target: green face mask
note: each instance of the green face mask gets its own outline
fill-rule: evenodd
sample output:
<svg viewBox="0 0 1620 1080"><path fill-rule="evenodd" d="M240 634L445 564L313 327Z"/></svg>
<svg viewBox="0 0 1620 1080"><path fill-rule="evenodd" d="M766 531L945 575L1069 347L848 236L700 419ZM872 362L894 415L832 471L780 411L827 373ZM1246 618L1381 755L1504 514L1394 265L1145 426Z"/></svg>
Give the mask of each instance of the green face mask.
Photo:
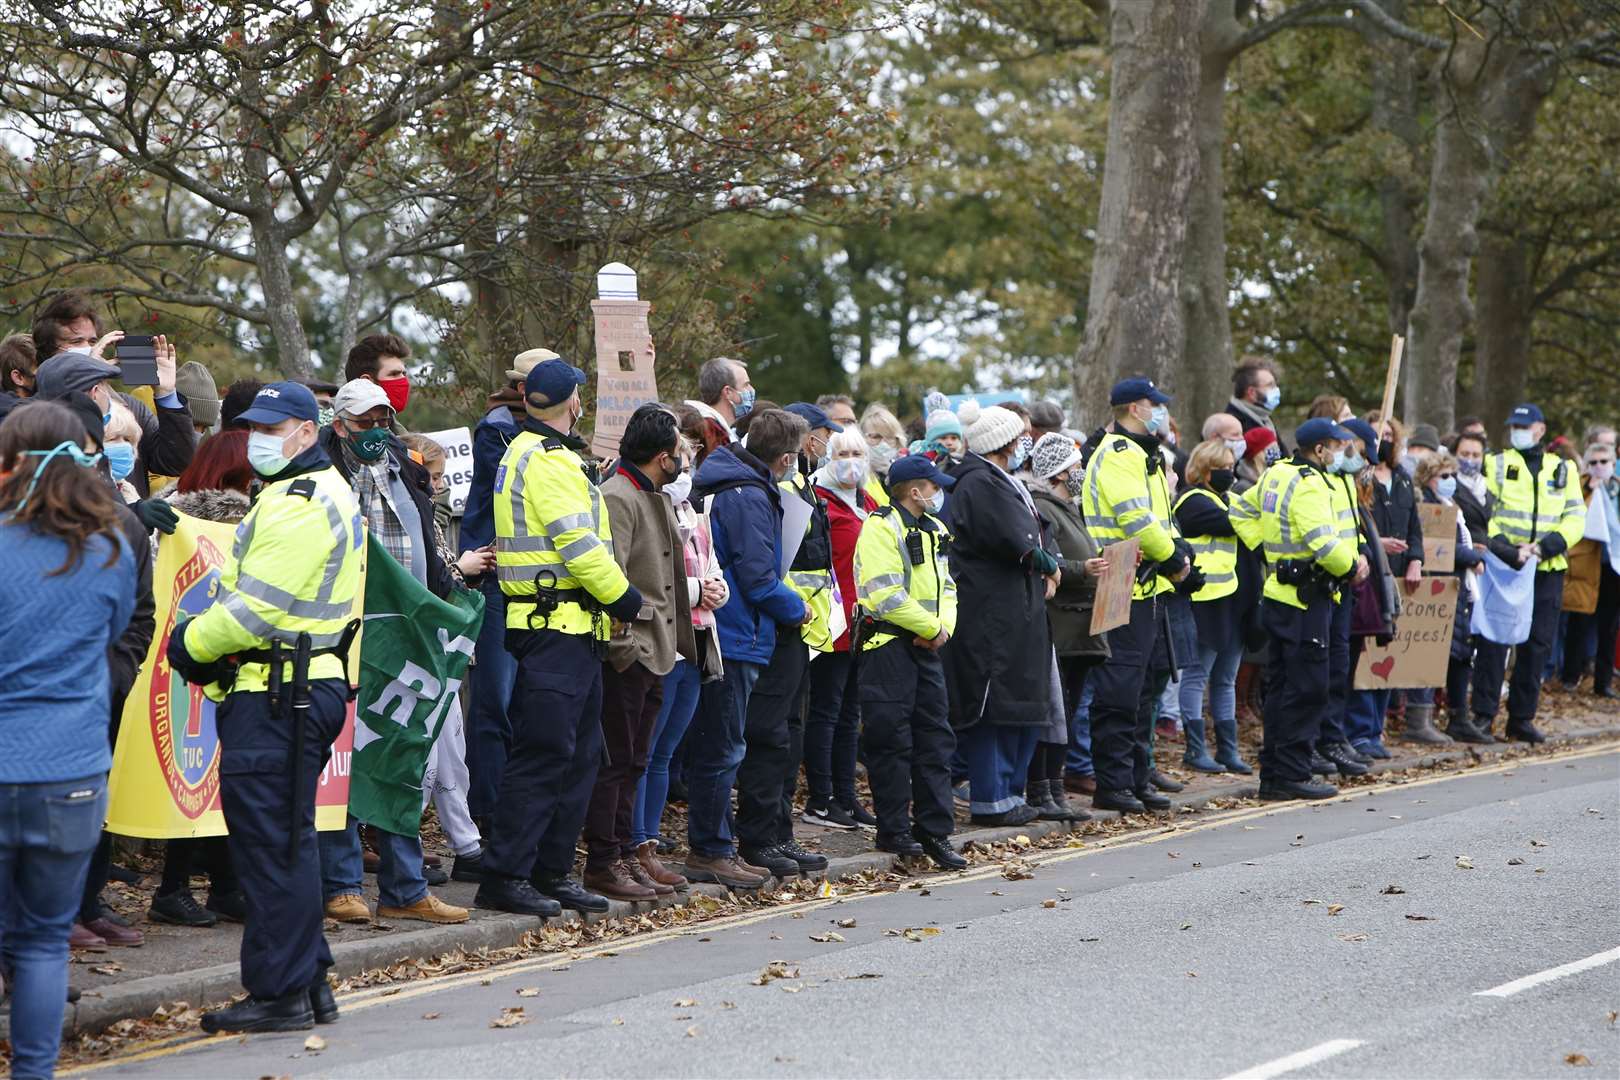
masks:
<svg viewBox="0 0 1620 1080"><path fill-rule="evenodd" d="M369 430L354 432L349 444L358 458L368 462L380 460L387 450L390 434L385 428L375 428Z"/></svg>

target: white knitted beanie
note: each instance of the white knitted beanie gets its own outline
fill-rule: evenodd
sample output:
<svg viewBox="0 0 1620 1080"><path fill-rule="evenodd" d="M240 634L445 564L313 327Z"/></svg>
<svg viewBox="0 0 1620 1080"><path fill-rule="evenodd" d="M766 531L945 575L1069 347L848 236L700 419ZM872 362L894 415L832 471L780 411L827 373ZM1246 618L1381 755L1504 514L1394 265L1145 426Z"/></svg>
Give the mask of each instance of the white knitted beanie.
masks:
<svg viewBox="0 0 1620 1080"><path fill-rule="evenodd" d="M996 406L981 408L977 402L970 400L963 403L957 414L965 429L968 448L975 453L984 454L1001 450L1024 434L1024 424L1021 418L1009 410Z"/></svg>

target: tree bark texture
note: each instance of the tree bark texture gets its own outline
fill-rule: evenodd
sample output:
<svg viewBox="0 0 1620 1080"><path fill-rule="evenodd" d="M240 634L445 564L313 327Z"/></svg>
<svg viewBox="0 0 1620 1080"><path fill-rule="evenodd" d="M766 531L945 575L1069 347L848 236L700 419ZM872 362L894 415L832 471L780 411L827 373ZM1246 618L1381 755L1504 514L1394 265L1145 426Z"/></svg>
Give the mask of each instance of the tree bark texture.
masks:
<svg viewBox="0 0 1620 1080"><path fill-rule="evenodd" d="M1194 105L1199 85L1202 6L1181 0L1115 0L1110 21L1113 58L1106 157L1084 339L1073 376L1077 401L1095 409L1115 380L1126 375L1144 375L1168 384L1181 362L1187 335L1180 290L1187 243L1189 200L1198 169L1198 149L1194 133Z"/></svg>
<svg viewBox="0 0 1620 1080"><path fill-rule="evenodd" d="M1459 390L1459 398L1469 410L1483 419L1488 430L1501 435L1508 413L1524 399L1530 356L1535 289L1530 268L1530 243L1523 238L1490 231L1482 232L1476 279L1478 309L1472 383L1466 396Z"/></svg>
<svg viewBox="0 0 1620 1080"><path fill-rule="evenodd" d="M1370 51L1370 81L1373 121L1377 128L1401 144L1390 160L1392 167L1377 183L1381 217L1381 259L1386 280L1389 332L1406 336L1415 299L1420 262L1417 243L1418 210L1422 203L1423 189L1420 163L1423 132L1419 118L1416 57L1412 45L1371 28L1365 34ZM1406 21L1407 0L1380 0L1381 7L1397 20Z"/></svg>

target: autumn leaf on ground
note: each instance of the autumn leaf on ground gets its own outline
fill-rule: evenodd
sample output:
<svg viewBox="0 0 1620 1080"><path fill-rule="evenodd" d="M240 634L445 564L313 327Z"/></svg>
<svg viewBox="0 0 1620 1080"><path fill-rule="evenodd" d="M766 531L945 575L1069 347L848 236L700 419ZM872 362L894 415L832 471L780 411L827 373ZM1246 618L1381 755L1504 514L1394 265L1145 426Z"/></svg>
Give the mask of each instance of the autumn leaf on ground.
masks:
<svg viewBox="0 0 1620 1080"><path fill-rule="evenodd" d="M1398 885L1390 884L1380 891L1382 895L1395 895L1404 894L1406 890Z"/></svg>
<svg viewBox="0 0 1620 1080"><path fill-rule="evenodd" d="M422 1015L421 1019L426 1020L437 1020L442 1015L438 1012L429 1012Z"/></svg>
<svg viewBox="0 0 1620 1080"><path fill-rule="evenodd" d="M841 935L834 931L828 931L824 933L808 935L810 940L821 943L843 942L847 940Z"/></svg>
<svg viewBox="0 0 1620 1080"><path fill-rule="evenodd" d="M537 987L526 987L520 988L516 991L518 996L527 998L539 996L541 990Z"/></svg>
<svg viewBox="0 0 1620 1080"><path fill-rule="evenodd" d="M1336 916L1344 909L1344 905L1337 903L1327 905L1327 914L1330 916Z"/></svg>
<svg viewBox="0 0 1620 1080"><path fill-rule="evenodd" d="M798 967L791 967L781 961L771 961L751 983L757 986L764 986L776 979L794 979L799 977L800 973Z"/></svg>
<svg viewBox="0 0 1620 1080"><path fill-rule="evenodd" d="M1565 1063L1572 1066L1583 1067L1591 1066L1591 1062L1584 1054L1578 1053L1571 1053L1564 1056Z"/></svg>
<svg viewBox="0 0 1620 1080"><path fill-rule="evenodd" d="M1367 941L1369 936L1365 933L1343 933L1336 935L1338 940L1354 943Z"/></svg>
<svg viewBox="0 0 1620 1080"><path fill-rule="evenodd" d="M1514 857L1507 860L1507 865L1514 866L1523 865L1526 861L1519 857Z"/></svg>
<svg viewBox="0 0 1620 1080"><path fill-rule="evenodd" d="M1433 917L1419 914L1407 914L1404 918L1410 921L1435 921Z"/></svg>
<svg viewBox="0 0 1620 1080"><path fill-rule="evenodd" d="M527 1023L527 1017L523 1007L507 1007L502 1009L501 1015L490 1021L490 1028L510 1028Z"/></svg>
<svg viewBox="0 0 1620 1080"><path fill-rule="evenodd" d="M925 938L939 935L943 932L937 927L923 927L919 928L906 928L900 932L908 941L919 942Z"/></svg>
<svg viewBox="0 0 1620 1080"><path fill-rule="evenodd" d="M837 920L835 924L840 928L855 928L857 925L857 920L854 918L843 918Z"/></svg>
<svg viewBox="0 0 1620 1080"><path fill-rule="evenodd" d="M685 1038L697 1038L699 1031L698 1026L694 1025L687 1028L685 1034Z"/></svg>
<svg viewBox="0 0 1620 1080"><path fill-rule="evenodd" d="M1460 869L1470 870L1475 868L1470 859L1467 855L1458 855L1455 866Z"/></svg>
<svg viewBox="0 0 1620 1080"><path fill-rule="evenodd" d="M1050 899L1043 900L1042 905L1043 908L1050 909L1056 908L1057 904L1057 899Z"/></svg>
<svg viewBox="0 0 1620 1080"><path fill-rule="evenodd" d="M304 1050L311 1052L319 1052L327 1048L327 1043L325 1039L318 1035L309 1035L304 1042Z"/></svg>

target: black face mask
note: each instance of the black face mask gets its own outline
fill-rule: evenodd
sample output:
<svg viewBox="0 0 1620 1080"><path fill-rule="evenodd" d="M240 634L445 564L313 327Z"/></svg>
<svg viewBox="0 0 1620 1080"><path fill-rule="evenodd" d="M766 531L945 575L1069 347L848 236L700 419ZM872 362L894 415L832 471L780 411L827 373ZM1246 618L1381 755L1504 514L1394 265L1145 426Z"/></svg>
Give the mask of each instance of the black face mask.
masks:
<svg viewBox="0 0 1620 1080"><path fill-rule="evenodd" d="M1394 461L1395 445L1390 439L1383 439L1379 441L1378 450L1379 461L1387 465L1392 465Z"/></svg>
<svg viewBox="0 0 1620 1080"><path fill-rule="evenodd" d="M1218 493L1224 493L1230 489L1234 481L1234 469L1213 469L1209 477L1209 486Z"/></svg>

